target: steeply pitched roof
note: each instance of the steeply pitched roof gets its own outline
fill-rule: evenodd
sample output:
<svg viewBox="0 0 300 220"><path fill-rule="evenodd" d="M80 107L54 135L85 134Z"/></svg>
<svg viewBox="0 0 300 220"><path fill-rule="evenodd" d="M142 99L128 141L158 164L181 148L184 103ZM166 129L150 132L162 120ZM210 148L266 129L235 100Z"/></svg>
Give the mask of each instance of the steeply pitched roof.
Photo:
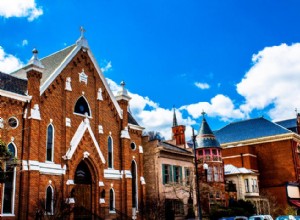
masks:
<svg viewBox="0 0 300 220"><path fill-rule="evenodd" d="M76 45L74 44L50 55L44 58L40 59L41 62L44 67L44 71L42 75L41 84L42 84L49 78L56 68L58 68L61 64L71 52L75 47ZM26 72L25 70L26 66L25 66L20 69L15 71L16 72L11 73L11 75L16 76L20 78L26 79Z"/></svg>
<svg viewBox="0 0 300 220"><path fill-rule="evenodd" d="M139 125L130 112L128 112L128 123L138 126L139 126Z"/></svg>
<svg viewBox="0 0 300 220"><path fill-rule="evenodd" d="M272 136L277 135L292 133L292 132L285 128L262 117L258 118L252 119L231 123L229 124L217 131L215 131L215 134L217 138L222 144L227 143L236 142L246 140L259 138Z"/></svg>
<svg viewBox="0 0 300 220"><path fill-rule="evenodd" d="M0 72L0 89L3 90L15 93L22 95L26 95L27 87L27 80L18 78L11 75Z"/></svg>
<svg viewBox="0 0 300 220"><path fill-rule="evenodd" d="M202 123L197 136L196 139L196 149L201 148L205 148L220 147L220 144L211 130L206 120L203 115Z"/></svg>

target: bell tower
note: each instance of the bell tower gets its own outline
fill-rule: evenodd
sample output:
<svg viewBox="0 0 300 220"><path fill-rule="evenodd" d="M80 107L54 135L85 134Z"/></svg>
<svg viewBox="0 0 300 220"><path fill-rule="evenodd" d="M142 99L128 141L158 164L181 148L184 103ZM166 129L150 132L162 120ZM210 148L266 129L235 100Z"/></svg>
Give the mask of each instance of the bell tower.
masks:
<svg viewBox="0 0 300 220"><path fill-rule="evenodd" d="M176 141L176 145L185 145L186 141L185 140L185 126L183 125L178 125L176 116L175 107L173 109L173 118L172 135L172 140L174 140Z"/></svg>

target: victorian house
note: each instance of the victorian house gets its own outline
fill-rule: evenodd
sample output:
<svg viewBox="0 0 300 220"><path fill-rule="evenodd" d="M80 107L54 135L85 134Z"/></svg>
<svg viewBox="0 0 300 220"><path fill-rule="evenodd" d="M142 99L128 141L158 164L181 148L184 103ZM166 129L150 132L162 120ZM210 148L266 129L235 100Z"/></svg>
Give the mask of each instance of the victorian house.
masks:
<svg viewBox="0 0 300 220"><path fill-rule="evenodd" d="M185 139L185 126L177 124L176 114L174 109L172 132L172 139L167 141L161 140L157 138L145 137L143 142L144 152L144 176L147 181L146 188L147 203L146 204L148 216L153 219L166 219L170 220L175 219L184 219L192 213L189 211L192 211L195 204L194 162L193 151L187 146Z"/></svg>
<svg viewBox="0 0 300 220"><path fill-rule="evenodd" d="M7 172L5 181L0 186L0 212L1 219L34 219L46 215L53 218L65 216L71 219L82 219L96 216L105 219L115 219L121 217L143 219L142 210L145 200L145 182L143 168L142 128L128 111L128 106L130 99L125 88L125 83L121 83L122 89L114 96L82 32L81 36L75 44L65 48L42 59L38 59L38 51L33 49L33 55L28 64L22 68L10 74L0 73L0 139L5 142L11 154L20 162L20 166L15 167L11 172Z"/></svg>

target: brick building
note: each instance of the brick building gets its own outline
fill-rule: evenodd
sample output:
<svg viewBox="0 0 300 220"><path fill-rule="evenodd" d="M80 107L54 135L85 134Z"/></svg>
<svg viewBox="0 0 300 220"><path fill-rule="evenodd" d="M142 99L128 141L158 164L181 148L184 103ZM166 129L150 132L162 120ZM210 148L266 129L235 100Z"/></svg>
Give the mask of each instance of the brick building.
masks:
<svg viewBox="0 0 300 220"><path fill-rule="evenodd" d="M191 149L187 147L185 140L185 126L177 124L175 109L174 111L172 133L172 140L164 141L151 137L145 137L143 145L144 149L144 162L145 178L147 181L146 190L148 215L154 219L152 215L156 215L156 219L166 219L170 220L175 219L185 219L189 212L189 208L193 210L193 204L195 204L195 188L193 171L194 173L194 157Z"/></svg>
<svg viewBox="0 0 300 220"><path fill-rule="evenodd" d="M49 215L53 217L71 210L70 218L90 218L94 215L106 219L114 219L121 216L128 216L137 215L138 219L142 219L142 212L145 196L145 183L143 171L142 127L136 122L128 110L129 97L123 82L121 90L115 97L110 89L102 72L90 49L82 31L81 36L75 44L70 46L39 60L37 50L33 50L33 56L27 65L9 75L0 72L0 139L6 143L10 152L22 163L8 174L5 184L0 184L0 218L5 219L33 219L39 215Z"/></svg>
<svg viewBox="0 0 300 220"><path fill-rule="evenodd" d="M203 215L208 215L213 207L220 205L226 206L226 197L224 177L224 168L222 158L222 149L217 139L211 130L205 118L205 113L201 113L203 114L202 122L197 136L196 137L196 154L198 170L200 181L201 203Z"/></svg>
<svg viewBox="0 0 300 220"><path fill-rule="evenodd" d="M294 119L275 123L261 117L228 124L214 133L221 143L223 155L222 156L225 164L231 164L237 167L243 167L249 169L254 172L259 174L258 179L258 183L260 194L263 195L275 197L278 204L276 208L282 210L277 210L278 214L283 213L287 206L290 205L297 209L300 207L299 198L299 178L300 164L299 155L300 137L298 133L299 120Z"/></svg>

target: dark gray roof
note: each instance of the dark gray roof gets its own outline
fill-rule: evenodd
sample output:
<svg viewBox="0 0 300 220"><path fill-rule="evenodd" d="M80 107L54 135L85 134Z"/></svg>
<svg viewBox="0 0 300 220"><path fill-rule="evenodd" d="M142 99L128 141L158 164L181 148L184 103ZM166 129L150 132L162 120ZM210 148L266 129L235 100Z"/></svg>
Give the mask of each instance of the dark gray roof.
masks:
<svg viewBox="0 0 300 220"><path fill-rule="evenodd" d="M267 137L276 135L292 133L291 131L262 117L258 118L252 119L231 123L229 124L217 131L215 131L215 134L220 143L226 143L235 142L258 138Z"/></svg>
<svg viewBox="0 0 300 220"><path fill-rule="evenodd" d="M63 61L64 61L74 48L76 45L74 44L59 51L44 58L40 59L41 62L45 69L44 70L43 75L42 73L41 85L47 80L59 65L61 65ZM20 69L10 74L21 78L26 79L26 71L24 70L26 66L25 66Z"/></svg>
<svg viewBox="0 0 300 220"><path fill-rule="evenodd" d="M135 119L133 117L129 111L128 114L128 123L139 126L139 125Z"/></svg>
<svg viewBox="0 0 300 220"><path fill-rule="evenodd" d="M297 132L297 119L295 118L291 119L289 119L281 121L274 122L277 124L290 130L294 132Z"/></svg>
<svg viewBox="0 0 300 220"><path fill-rule="evenodd" d="M165 149L171 151L182 153L189 154L193 155L194 154L190 151L183 148L178 147L175 145L171 144L167 142L161 141L160 143L159 141L159 146L161 146Z"/></svg>
<svg viewBox="0 0 300 220"><path fill-rule="evenodd" d="M3 90L19 94L24 95L26 95L27 87L27 80L18 78L11 75L0 72L0 89Z"/></svg>
<svg viewBox="0 0 300 220"><path fill-rule="evenodd" d="M203 115L202 123L197 136L196 139L197 143L196 144L196 149L201 148L211 148L220 147L220 144L211 130L206 120Z"/></svg>

